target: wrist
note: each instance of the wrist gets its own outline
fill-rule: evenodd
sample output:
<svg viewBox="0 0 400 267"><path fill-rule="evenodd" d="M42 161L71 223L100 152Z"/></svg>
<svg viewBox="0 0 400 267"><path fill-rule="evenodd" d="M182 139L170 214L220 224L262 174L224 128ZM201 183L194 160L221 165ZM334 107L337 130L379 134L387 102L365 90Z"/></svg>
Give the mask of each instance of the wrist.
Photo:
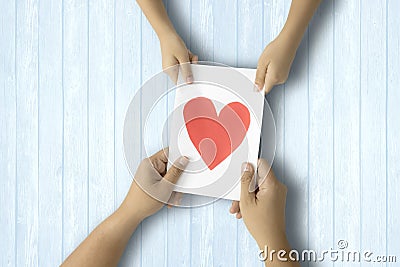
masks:
<svg viewBox="0 0 400 267"><path fill-rule="evenodd" d="M284 44L288 47L285 48L292 50L292 51L296 51L300 44L303 36L304 31L302 30L292 30L289 26L285 25L279 34L277 38L281 39L283 44Z"/></svg>
<svg viewBox="0 0 400 267"><path fill-rule="evenodd" d="M284 231L278 230L272 233L261 235L256 241L260 249L264 249L266 245L267 246L270 248L275 248L273 247L281 246L279 245L285 243L289 242L287 240L286 234Z"/></svg>
<svg viewBox="0 0 400 267"><path fill-rule="evenodd" d="M164 29L157 32L156 31L159 40L160 42L161 43L168 39L173 38L180 38L176 31L172 26L172 28L168 28L168 27Z"/></svg>
<svg viewBox="0 0 400 267"><path fill-rule="evenodd" d="M136 227L144 219L142 215L137 208L131 206L126 199L125 199L117 210L116 213L125 218L126 221L131 225Z"/></svg>

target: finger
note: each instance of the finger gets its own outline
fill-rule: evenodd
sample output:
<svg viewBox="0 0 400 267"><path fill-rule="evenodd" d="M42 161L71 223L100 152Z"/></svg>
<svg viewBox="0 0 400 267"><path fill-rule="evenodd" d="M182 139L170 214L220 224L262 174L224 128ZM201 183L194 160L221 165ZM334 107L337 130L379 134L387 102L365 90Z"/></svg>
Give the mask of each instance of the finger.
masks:
<svg viewBox="0 0 400 267"><path fill-rule="evenodd" d="M267 64L266 64L263 62L259 62L259 63L257 67L255 82L256 85L259 90L262 90L264 86L264 83L267 70Z"/></svg>
<svg viewBox="0 0 400 267"><path fill-rule="evenodd" d="M230 209L230 213L235 214L233 213L238 213L240 210L239 201L232 201L232 204Z"/></svg>
<svg viewBox="0 0 400 267"><path fill-rule="evenodd" d="M183 197L183 193L179 192L175 192L174 202L172 203L176 206L179 206L181 203Z"/></svg>
<svg viewBox="0 0 400 267"><path fill-rule="evenodd" d="M162 175L164 175L165 174L168 160L167 155L168 157L168 148L164 148L159 151L151 156L149 158L154 168Z"/></svg>
<svg viewBox="0 0 400 267"><path fill-rule="evenodd" d="M189 49L189 54L190 62L196 64L198 63L198 56L193 54Z"/></svg>
<svg viewBox="0 0 400 267"><path fill-rule="evenodd" d="M254 192L250 192L249 189L252 179L254 175L254 170L253 166L249 163L243 163L242 166L241 188L240 202L241 201L245 201L247 202L255 198L255 194Z"/></svg>
<svg viewBox="0 0 400 267"><path fill-rule="evenodd" d="M169 149L170 148L166 147L162 149L157 152L148 158L150 158L150 160L152 160L158 159L166 163L168 161L168 157Z"/></svg>
<svg viewBox="0 0 400 267"><path fill-rule="evenodd" d="M180 201L182 197L183 196L179 196L183 194L179 192L172 192L170 197L168 201L167 207L170 208L171 208L180 204Z"/></svg>
<svg viewBox="0 0 400 267"><path fill-rule="evenodd" d="M164 73L166 73L170 78L174 84L177 84L177 82L179 70L178 62L177 61L166 64L169 67L163 68Z"/></svg>
<svg viewBox="0 0 400 267"><path fill-rule="evenodd" d="M193 82L193 76L191 68L190 63L189 53L185 53L187 54L182 55L179 57L178 58L182 72L182 76L186 82L190 84L191 83Z"/></svg>
<svg viewBox="0 0 400 267"><path fill-rule="evenodd" d="M269 78L271 77L267 74L265 78L265 89L264 93L267 94L271 91L273 87L277 84L275 80L271 78Z"/></svg>
<svg viewBox="0 0 400 267"><path fill-rule="evenodd" d="M236 214L236 218L239 219L243 218L242 217L242 215L240 211Z"/></svg>
<svg viewBox="0 0 400 267"><path fill-rule="evenodd" d="M258 164L257 176L259 177L259 188L260 190L265 189L272 184L277 182L276 176L275 175L272 169L270 164L264 159L259 159Z"/></svg>
<svg viewBox="0 0 400 267"><path fill-rule="evenodd" d="M173 184L175 184L178 180L189 161L188 157L182 156L179 158L178 158L167 172L164 177L165 180Z"/></svg>

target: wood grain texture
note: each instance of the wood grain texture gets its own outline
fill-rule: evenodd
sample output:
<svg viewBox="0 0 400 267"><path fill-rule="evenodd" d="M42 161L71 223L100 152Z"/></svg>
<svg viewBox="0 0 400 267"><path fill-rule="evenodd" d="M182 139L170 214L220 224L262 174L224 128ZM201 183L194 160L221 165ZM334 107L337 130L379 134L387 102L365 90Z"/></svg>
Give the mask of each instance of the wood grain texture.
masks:
<svg viewBox="0 0 400 267"><path fill-rule="evenodd" d="M286 213L288 238L294 248L301 250L309 246L308 234L309 216L309 162L309 120L310 116L309 109L309 84L308 80L309 58L309 35L308 30L304 35L302 42L299 47L290 72L290 75L285 85L284 93L285 101L285 116L284 137L285 141L284 150L284 176L284 181L288 188L287 205Z"/></svg>
<svg viewBox="0 0 400 267"><path fill-rule="evenodd" d="M114 211L114 124L114 1L108 0L102 1L89 1L89 41L89 61L88 116L88 126L89 146L88 144L89 170L88 184L89 190L89 201L88 205L89 215L89 231L93 230L95 226L107 217L110 213Z"/></svg>
<svg viewBox="0 0 400 267"><path fill-rule="evenodd" d="M168 229L167 230L167 266L190 266L191 262L191 208L172 208L167 210ZM188 49L190 50L191 30L191 7L192 1L168 0L170 1L166 1L166 6L168 14L177 32L185 43ZM171 117L174 107L174 92L171 92L168 97L168 113Z"/></svg>
<svg viewBox="0 0 400 267"><path fill-rule="evenodd" d="M309 214L308 231L308 248L317 251L321 251L326 249L328 243L333 247L337 247L333 238L334 221L333 223L334 192L330 190L334 185L333 169L334 163L333 145L334 141L333 136L334 127L333 118L333 64L329 64L333 59L333 1L322 2L320 7L315 14L309 28L309 70L308 74L309 88L309 145L308 210ZM333 263L326 262L323 266L333 266ZM315 266L312 262L309 266ZM320 51L325 51L321 55Z"/></svg>
<svg viewBox="0 0 400 267"><path fill-rule="evenodd" d="M144 131L146 123L149 125L148 134L143 136L142 151L142 158L148 157L161 149L162 145L160 135L162 131L162 125L166 118L167 101L166 98L162 98L155 109L150 112L154 102L145 100L150 98L144 96L149 94L161 97L164 92L165 88L156 82L156 80L151 80L149 84L143 88L142 95L141 106L142 118L141 122L142 132ZM164 266L167 262L167 232L167 211L165 206L163 209L153 216L142 221L142 266ZM142 85L154 76L161 72L161 68L162 62L159 41L150 24L144 16L142 16L142 69L141 73L142 77ZM158 75L156 79L162 79L163 76ZM147 116L151 116L150 120Z"/></svg>
<svg viewBox="0 0 400 267"><path fill-rule="evenodd" d="M360 249L360 202L361 198L360 183L360 85L360 7L359 2L334 1L334 56L332 64L334 65L334 93L333 97L334 103L334 178L334 185L333 189L334 197L334 241L347 240L349 249L356 250ZM336 262L334 266L360 266L360 263L350 263Z"/></svg>
<svg viewBox="0 0 400 267"><path fill-rule="evenodd" d="M88 17L89 8L88 3L77 0L66 0L63 4L64 13L63 20L63 66L64 108L64 168L63 191L63 259L65 259L85 237L89 231L88 196L88 166L89 162L88 153L89 138L88 133L88 76L89 72L88 59Z"/></svg>
<svg viewBox="0 0 400 267"><path fill-rule="evenodd" d="M133 1L115 1L116 6L115 15L115 45L114 49L115 57L115 132L114 140L115 158L115 208L121 203L129 189L132 182L132 177L128 170L123 153L123 125L126 111L131 100L139 91L141 83L141 46L141 11L137 4ZM120 266L141 266L141 225L137 230L130 240L120 262ZM141 158L141 144L140 111L136 115L137 127L135 143L135 165L139 165Z"/></svg>
<svg viewBox="0 0 400 267"><path fill-rule="evenodd" d="M87 235L92 229L121 203L132 181L122 153L122 132L125 113L131 100L145 81L161 71L161 55L157 37L135 1L27 0L29 1L1 1L0 40L0 228L1 266L57 266ZM276 121L276 156L273 163L275 173L289 188L287 203L287 226L288 236L294 248L323 250L337 247L338 240L346 240L350 250L371 250L376 255L400 255L398 220L400 203L397 181L400 176L400 110L399 103L400 35L399 2L394 0L376 1L335 1L323 2L304 37L286 84L275 87L267 97ZM257 257L258 248L243 223L227 213L231 202L222 200L210 205L189 209L165 209L142 223L131 239L119 266L262 266ZM216 61L233 66L254 68L263 49L281 30L290 7L290 0L224 1L198 0L193 1L165 0L165 5L173 23L187 45L201 60ZM150 134L141 140L145 119L139 119L152 104L143 97L135 117L138 121L135 163L161 148L159 124L165 122L173 97L162 100L157 110L161 115L151 118ZM303 266L364 266L364 263L326 262L320 263L304 263ZM159 95L164 89L153 86L150 93Z"/></svg>
<svg viewBox="0 0 400 267"><path fill-rule="evenodd" d="M237 16L238 12L238 1L227 1L220 3L213 1L213 41L214 39L213 55L214 61L231 66L236 66L237 64L238 39L237 32L237 23L239 23ZM231 206L231 201L221 199L213 203L213 216L214 220L213 233L213 244L212 251L213 255L220 255L213 258L213 266L237 266L237 257L230 252L237 250L238 242L237 236L238 234L237 224L238 226L237 219L228 212ZM226 242L226 236L228 235L232 242Z"/></svg>
<svg viewBox="0 0 400 267"><path fill-rule="evenodd" d="M15 1L2 1L0 4L0 9L3 10L2 17L0 21L0 208L0 235L2 238L0 241L0 248L2 252L0 259L0 266L7 266L11 267L16 265L16 218L16 135L16 32L16 6Z"/></svg>
<svg viewBox="0 0 400 267"><path fill-rule="evenodd" d="M63 55L62 46L63 30L62 26L63 10L62 1L49 1L39 1L39 53L38 58L39 66L39 70L38 82L39 86L38 101L39 110L38 114L39 118L38 177L39 175L38 190L39 194L38 211L38 221L39 225L38 232L38 266L47 265L58 266L62 261L62 242L63 212L62 208L63 200L63 135L64 131L63 124L64 109L63 104L63 88L62 79Z"/></svg>
<svg viewBox="0 0 400 267"><path fill-rule="evenodd" d="M386 139L387 145L387 168L386 185L387 191L386 202L387 206L386 235L386 255L398 255L400 248L400 242L398 242L400 235L400 230L397 226L400 220L400 214L399 209L400 197L397 182L400 176L400 122L399 124L400 116L400 89L399 91L400 77L399 73L400 65L400 33L398 30L400 26L400 18L394 12L400 8L400 2L389 0L387 3L387 34L386 38L387 46L387 99L387 135Z"/></svg>
<svg viewBox="0 0 400 267"><path fill-rule="evenodd" d="M16 91L16 114L17 118L16 129L17 130L16 165L17 174L16 181L17 194L16 211L16 261L15 266L38 266L38 184L39 180L38 173L38 94L38 1L24 1L17 4L17 16L16 69L17 84Z"/></svg>
<svg viewBox="0 0 400 267"><path fill-rule="evenodd" d="M191 216L191 266L214 266L213 244L214 226L214 205L207 205L192 209ZM214 61L214 24L213 1L209 0L194 1L192 1L192 8L191 13L192 15L190 48L193 52L198 55L200 60L205 61ZM221 258L223 256L219 254Z"/></svg>
<svg viewBox="0 0 400 267"><path fill-rule="evenodd" d="M387 145L386 140L386 72L386 10L381 2L373 2L366 4L361 2L361 60L360 67L361 73L360 120L361 134L360 138L361 172L361 243L360 245L362 250L373 248L375 254L384 254L386 250L386 207L386 198L387 194L386 181L386 149ZM383 229L378 232L377 229ZM375 66L382 66L378 68Z"/></svg>
<svg viewBox="0 0 400 267"><path fill-rule="evenodd" d="M263 35L263 1L255 1L257 2L251 1L238 1L237 12L237 60L236 66L241 67L256 68L258 59L264 48ZM257 258L258 246L253 238L247 230L243 220L238 220L237 224L236 243L237 241L236 266L260 266L261 262Z"/></svg>

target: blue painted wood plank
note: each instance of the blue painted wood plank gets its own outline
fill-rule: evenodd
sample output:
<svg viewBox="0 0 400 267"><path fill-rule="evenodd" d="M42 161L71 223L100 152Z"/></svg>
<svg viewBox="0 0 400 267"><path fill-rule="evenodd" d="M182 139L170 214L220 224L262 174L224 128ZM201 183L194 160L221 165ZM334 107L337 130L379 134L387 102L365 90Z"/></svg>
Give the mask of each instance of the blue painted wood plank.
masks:
<svg viewBox="0 0 400 267"><path fill-rule="evenodd" d="M39 112L39 143L38 152L39 162L38 171L39 179L38 183L39 197L38 210L39 208L38 251L38 266L47 265L58 266L62 261L62 226L63 222L62 213L63 193L62 189L63 175L63 101L62 68L63 64L62 59L62 22L63 16L62 1L49 1L40 1L39 6L39 81L39 94L38 98Z"/></svg>
<svg viewBox="0 0 400 267"><path fill-rule="evenodd" d="M214 232L213 209L213 205L206 205L192 209L191 220L191 266L213 266L213 238ZM190 42L190 46L193 52L198 55L200 60L210 61L214 61L214 38L213 34L214 20L212 0L202 0L200 1L192 1L192 16L191 31L192 33Z"/></svg>
<svg viewBox="0 0 400 267"><path fill-rule="evenodd" d="M89 231L88 218L88 144L89 140L88 133L88 26L88 3L77 0L66 0L63 4L64 13L63 20L63 60L64 116L64 136L63 140L64 146L63 213L63 258L65 258L72 252L87 235Z"/></svg>
<svg viewBox="0 0 400 267"><path fill-rule="evenodd" d="M238 40L237 31L237 20L238 10L237 1L213 1L213 36L214 44L213 57L215 62L222 63L233 67L237 65ZM231 252L237 250L237 219L229 213L232 201L221 199L213 203L213 262L214 266L237 266L237 255Z"/></svg>
<svg viewBox="0 0 400 267"><path fill-rule="evenodd" d="M238 1L237 12L237 49L236 53L237 59L237 66L240 67L256 68L258 59L264 49L263 34L263 1ZM236 266L254 266L261 265L261 263L257 258L258 247L254 239L248 231L242 220L237 220L237 226L236 241L237 245L236 252ZM230 220L236 220L234 214Z"/></svg>
<svg viewBox="0 0 400 267"><path fill-rule="evenodd" d="M3 13L1 22L0 109L0 177L0 204L1 208L0 227L3 238L0 244L4 254L0 261L1 266L56 264L76 247L94 226L107 216L122 200L131 182L122 154L122 125L128 102L143 81L162 69L158 41L135 2L92 1L90 11L87 2L71 0L53 2L45 1L1 2ZM396 180L400 172L398 168L399 103L398 83L399 19L395 14L399 3L389 0L386 8L379 2L326 2L313 21L310 31L299 50L288 83L275 88L267 98L275 116L277 128L277 150L273 167L278 177L288 185L287 224L290 241L297 248L331 248L341 238L349 242L349 249L372 249L377 253L397 254L399 250L397 229L399 203ZM216 204L198 208L165 210L145 222L144 236L140 227L134 236L121 262L121 266L139 266L188 265L199 266L260 264L256 258L257 247L244 225L227 215L228 202L222 200ZM242 67L254 67L264 46L275 37L283 25L290 2L268 1L211 2L207 1L182 2L171 0L166 4L173 21L188 46L203 59L220 61ZM220 231L222 225L237 232L230 236ZM231 12L237 3L237 19ZM360 264L336 263L336 267ZM334 204L333 210L322 208ZM184 239L179 236L191 232ZM227 242L220 248L218 243Z"/></svg>
<svg viewBox="0 0 400 267"><path fill-rule="evenodd" d="M142 223L142 266L162 266L166 265L167 259L166 253L167 249L167 213L166 208L164 208L156 214L146 219ZM155 103L151 102L149 98L145 96L146 94L142 93L141 107L142 117L142 133L147 119L148 119L149 127L149 132L143 136L144 142L142 149L142 158L150 156L162 148L160 135L163 123L166 118L165 112L167 108L166 98L161 99L156 109L151 115L151 119L147 118L148 112ZM142 64L141 74L142 76L142 85L144 84L155 75L162 71L161 57L159 41L149 22L147 20L145 16L142 16ZM161 96L165 88L161 87L155 80L151 80L154 86L148 86L143 90L151 90L151 94Z"/></svg>
<svg viewBox="0 0 400 267"><path fill-rule="evenodd" d="M16 247L16 224L16 167L16 59L15 55L16 41L16 6L14 1L2 1L0 4L0 9L3 10L2 17L0 21L0 120L0 208L0 235L2 239L0 242L0 248L2 252L2 256L0 259L0 266L16 266L16 260L15 255Z"/></svg>
<svg viewBox="0 0 400 267"><path fill-rule="evenodd" d="M17 186L16 251L16 266L38 266L38 63L38 1L26 1L17 3L17 32L16 55L16 75L18 80L16 89L17 101L17 108L16 112L17 120L17 150L16 155L17 163L16 167L17 171Z"/></svg>
<svg viewBox="0 0 400 267"><path fill-rule="evenodd" d="M288 188L286 216L287 230L288 238L292 247L300 250L308 247L308 235L309 211L308 207L309 187L309 162L308 158L309 140L309 112L308 99L309 95L308 80L308 69L309 65L308 56L308 32L306 32L301 43L291 69L289 77L285 85L284 93L285 99L285 124L284 137L285 141L284 150L285 174L284 181Z"/></svg>
<svg viewBox="0 0 400 267"><path fill-rule="evenodd" d="M386 127L386 57L386 34L385 30L386 22L386 11L381 2L376 1L361 4L361 62L360 66L361 76L361 116L360 120L361 134L360 138L361 172L361 249L373 249L375 253L384 253L386 248L386 235L385 231L386 223Z"/></svg>
<svg viewBox="0 0 400 267"><path fill-rule="evenodd" d="M89 217L89 229L91 230L114 211L114 189L115 185L114 180L114 111L114 1L108 0L103 1L89 1L89 87L88 98L89 108L88 112L89 158L89 197L88 201Z"/></svg>
<svg viewBox="0 0 400 267"><path fill-rule="evenodd" d="M344 240L348 242L348 250L356 250L360 249L360 204L361 195L360 180L360 156L359 152L360 146L360 37L360 3L355 1L334 1L334 57L332 63L334 67L334 146L334 185L332 189L334 193L334 226L333 233L334 241ZM334 266L360 266L360 263L350 263L336 262ZM333 244L336 248L338 244Z"/></svg>
<svg viewBox="0 0 400 267"><path fill-rule="evenodd" d="M309 136L309 195L308 199L309 215L308 235L309 243L308 248L317 251L322 251L332 247L337 247L333 238L334 221L333 220L334 194L333 190L325 190L334 186L333 168L334 160L333 148L334 144L333 133L334 129L333 120L333 66L332 62L333 56L333 1L326 1L321 4L309 26ZM325 262L323 266L333 266L333 262ZM319 264L309 263L310 266L320 266Z"/></svg>
<svg viewBox="0 0 400 267"><path fill-rule="evenodd" d="M167 266L189 266L191 261L191 208L172 208L167 210L167 216L168 220L167 225L167 239ZM169 0L171 1L166 1L166 6L168 14L177 32L182 38L189 50L190 50L191 26L191 1ZM168 112L172 112L174 105L174 93L171 93L168 98Z"/></svg>
<svg viewBox="0 0 400 267"><path fill-rule="evenodd" d="M120 204L126 195L132 182L132 177L128 170L123 153L123 125L126 111L131 100L138 91L141 84L141 44L140 40L141 34L141 11L137 4L133 1L115 1L116 6L115 17L115 110L115 170L116 178L115 197L116 205ZM141 262L141 226L139 226L129 242L119 264L121 266L140 266ZM139 165L141 158L140 148L141 144L140 125L138 124L136 137L135 150L134 165ZM136 121L140 122L140 112L136 113Z"/></svg>
<svg viewBox="0 0 400 267"><path fill-rule="evenodd" d="M400 174L400 105L400 92L399 88L400 80L399 72L400 66L400 58L399 54L400 48L400 19L396 12L400 7L400 2L389 0L387 7L387 34L386 38L387 46L387 96L387 156L387 175L386 179L387 197L386 201L387 206L386 237L386 255L396 255L399 262L400 254L400 230L398 226L400 219L400 199L398 181Z"/></svg>

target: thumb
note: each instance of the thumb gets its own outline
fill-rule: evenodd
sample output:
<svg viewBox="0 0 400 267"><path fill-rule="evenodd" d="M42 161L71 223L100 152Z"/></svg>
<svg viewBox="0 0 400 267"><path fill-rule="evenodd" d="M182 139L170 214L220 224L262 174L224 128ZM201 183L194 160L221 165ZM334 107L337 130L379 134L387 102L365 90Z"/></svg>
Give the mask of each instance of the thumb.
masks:
<svg viewBox="0 0 400 267"><path fill-rule="evenodd" d="M262 89L264 85L265 78L267 70L267 64L263 62L260 62L257 67L255 82L255 83L259 90L263 90Z"/></svg>
<svg viewBox="0 0 400 267"><path fill-rule="evenodd" d="M182 76L187 83L192 83L193 81L193 76L190 63L189 53L188 52L178 58L182 72Z"/></svg>
<svg viewBox="0 0 400 267"><path fill-rule="evenodd" d="M276 84L277 84L275 79L271 78L270 75L267 74L265 78L265 94L268 94Z"/></svg>
<svg viewBox="0 0 400 267"><path fill-rule="evenodd" d="M255 192L250 192L249 189L252 180L254 175L254 170L253 166L249 163L243 163L242 166L241 188L240 202L241 201L247 201L255 198Z"/></svg>
<svg viewBox="0 0 400 267"><path fill-rule="evenodd" d="M168 67L164 68L163 67L163 72L167 74L175 85L177 84L179 68L177 64L178 63L171 63L172 65Z"/></svg>
<svg viewBox="0 0 400 267"><path fill-rule="evenodd" d="M188 157L182 156L176 160L167 172L163 178L173 184L175 184L178 180L189 161Z"/></svg>

